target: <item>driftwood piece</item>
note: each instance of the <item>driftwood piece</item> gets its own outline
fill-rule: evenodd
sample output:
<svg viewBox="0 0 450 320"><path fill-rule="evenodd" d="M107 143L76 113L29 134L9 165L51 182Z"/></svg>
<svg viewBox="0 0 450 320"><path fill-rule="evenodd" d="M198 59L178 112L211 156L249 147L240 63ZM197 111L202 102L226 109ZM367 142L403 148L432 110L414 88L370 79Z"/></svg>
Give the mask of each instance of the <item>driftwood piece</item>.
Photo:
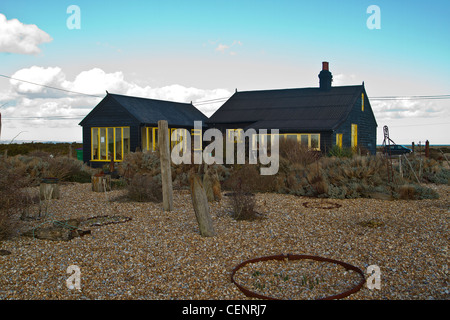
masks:
<svg viewBox="0 0 450 320"><path fill-rule="evenodd" d="M78 228L79 221L75 219L70 219L65 221L54 221L52 225L44 227L45 226L38 227L30 230L22 234L23 236L46 240L61 241L68 241L76 237L80 237L87 234L91 234L91 230L82 230Z"/></svg>
<svg viewBox="0 0 450 320"><path fill-rule="evenodd" d="M190 177L190 183L191 195L194 209L197 220L199 227L201 236L207 237L216 235L213 226L212 221L209 210L209 205L205 190L203 187L200 177L193 173Z"/></svg>
<svg viewBox="0 0 450 320"><path fill-rule="evenodd" d="M109 175L95 175L91 177L92 185L92 191L96 192L100 192L111 191L111 176Z"/></svg>
<svg viewBox="0 0 450 320"><path fill-rule="evenodd" d="M170 140L168 128L168 122L165 120L159 120L158 123L158 140L160 155L161 175L162 183L163 205L164 211L173 211L173 192L171 172Z"/></svg>

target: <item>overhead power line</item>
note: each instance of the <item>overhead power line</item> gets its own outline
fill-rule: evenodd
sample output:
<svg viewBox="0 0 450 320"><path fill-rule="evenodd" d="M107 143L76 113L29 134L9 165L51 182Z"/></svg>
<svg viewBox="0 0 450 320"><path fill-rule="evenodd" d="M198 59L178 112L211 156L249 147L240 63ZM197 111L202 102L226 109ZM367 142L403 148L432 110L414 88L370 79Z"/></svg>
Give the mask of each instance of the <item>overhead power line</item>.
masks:
<svg viewBox="0 0 450 320"><path fill-rule="evenodd" d="M450 94L444 94L442 95L429 95L407 96L389 96L369 97L369 99L373 101L396 100L441 100L450 99ZM102 98L102 96L69 90L52 86L37 83L26 80L14 78L6 75L0 74L0 77L8 78L9 79L26 83L47 88L75 94L82 95L99 98ZM196 101L191 103L198 105L210 104L223 102L229 99L229 97L222 97L213 99Z"/></svg>
<svg viewBox="0 0 450 320"><path fill-rule="evenodd" d="M31 84L38 86L44 87L52 89L66 92L71 93L88 96L94 97L101 98L101 96L83 93L60 88L37 83L21 79L14 78L9 76L0 74L1 77L7 78L12 80L19 81Z"/></svg>
<svg viewBox="0 0 450 320"><path fill-rule="evenodd" d="M450 99L450 95L426 95L428 96L423 95L425 96L387 96L373 97L369 97L369 99L373 101L374 100L431 100L440 99L438 100L445 99Z"/></svg>

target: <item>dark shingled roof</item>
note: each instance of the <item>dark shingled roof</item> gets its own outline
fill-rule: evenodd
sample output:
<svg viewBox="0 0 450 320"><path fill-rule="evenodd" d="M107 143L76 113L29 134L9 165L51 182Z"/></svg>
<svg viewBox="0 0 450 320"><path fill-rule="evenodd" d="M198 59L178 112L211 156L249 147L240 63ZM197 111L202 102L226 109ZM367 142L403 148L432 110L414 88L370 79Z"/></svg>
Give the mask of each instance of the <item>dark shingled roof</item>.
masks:
<svg viewBox="0 0 450 320"><path fill-rule="evenodd" d="M207 118L205 115L190 103L183 103L160 100L113 94L108 94L126 109L140 122L146 124L154 124L161 120L167 120L171 126L177 125L178 126L194 126L194 121L201 121L205 122Z"/></svg>
<svg viewBox="0 0 450 320"><path fill-rule="evenodd" d="M156 124L160 120L167 120L170 126L183 126L194 127L194 121L202 121L203 123L208 119L203 113L190 103L183 103L137 97L115 94L108 93L104 100L108 98L112 98L125 109L140 123L149 125ZM90 114L79 123L83 126L85 119L89 117Z"/></svg>
<svg viewBox="0 0 450 320"><path fill-rule="evenodd" d="M212 115L207 122L211 124L246 123L253 123L246 128L263 129L278 129L286 131L301 129L303 131L325 131L334 129L347 117L356 101L360 96L364 89L363 85L347 86L333 87L329 90L322 90L318 88L309 88L251 91L237 92Z"/></svg>

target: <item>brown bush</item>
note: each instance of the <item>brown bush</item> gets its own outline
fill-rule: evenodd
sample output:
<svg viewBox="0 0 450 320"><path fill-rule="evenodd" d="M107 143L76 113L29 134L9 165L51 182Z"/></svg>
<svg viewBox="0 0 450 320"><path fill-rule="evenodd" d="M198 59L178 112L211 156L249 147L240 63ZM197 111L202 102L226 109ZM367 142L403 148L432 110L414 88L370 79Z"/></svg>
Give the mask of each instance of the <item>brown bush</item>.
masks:
<svg viewBox="0 0 450 320"><path fill-rule="evenodd" d="M223 182L223 188L227 190L232 190L240 182L242 186L246 192L270 192L277 191L278 181L274 176L269 176L261 175L258 166L249 164L245 164L243 165L237 165L232 169L232 173L228 179Z"/></svg>
<svg viewBox="0 0 450 320"><path fill-rule="evenodd" d="M13 234L16 229L18 220L15 217L18 212L29 204L27 200L26 194L24 194L23 189L28 184L28 180L23 177L20 171L16 171L15 168L10 166L6 161L0 159L0 235L0 240L4 239Z"/></svg>
<svg viewBox="0 0 450 320"><path fill-rule="evenodd" d="M231 206L232 210L232 217L237 220L254 220L259 218L261 216L255 210L256 200L254 194L247 192L248 188L244 186L240 183L237 183L229 196L229 202Z"/></svg>
<svg viewBox="0 0 450 320"><path fill-rule="evenodd" d="M280 139L279 144L279 155L284 158L288 160L290 164L300 164L306 166L318 160L321 156L320 152L314 151L294 140L288 139Z"/></svg>
<svg viewBox="0 0 450 320"><path fill-rule="evenodd" d="M140 202L148 202L146 201L155 202L162 202L162 188L160 176L154 177L144 174L135 174L132 179L131 179L127 188L128 192L128 197L132 200Z"/></svg>

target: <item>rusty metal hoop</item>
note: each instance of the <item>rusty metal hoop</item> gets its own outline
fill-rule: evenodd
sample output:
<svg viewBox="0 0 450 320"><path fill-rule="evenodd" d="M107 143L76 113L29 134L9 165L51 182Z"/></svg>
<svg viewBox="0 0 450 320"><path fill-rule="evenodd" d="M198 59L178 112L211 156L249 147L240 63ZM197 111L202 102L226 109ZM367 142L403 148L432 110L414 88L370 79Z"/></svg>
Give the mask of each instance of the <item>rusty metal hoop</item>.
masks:
<svg viewBox="0 0 450 320"><path fill-rule="evenodd" d="M330 209L339 208L343 205L334 202L328 201L323 201L325 202L317 203L317 202L315 203L316 205L310 206L310 203L312 202L304 202L302 203L304 207L308 208L325 209ZM323 203L329 204L329 206L319 206ZM317 205L318 203L319 205Z"/></svg>
<svg viewBox="0 0 450 320"><path fill-rule="evenodd" d="M275 260L281 261L287 259L288 261L296 260L309 259L323 262L327 262L343 266L347 270L352 270L356 272L361 275L361 281L357 285L350 289L342 293L317 299L320 300L328 300L341 299L359 291L362 287L366 281L365 276L362 270L357 267L347 263L337 260L316 256L308 255L286 254L287 255L282 254L278 255L266 256L248 260L241 263L235 267L232 271L231 276L231 280L238 288L242 292L248 297L255 298L271 300L281 300L281 299L273 297L263 295L252 291L248 289L236 282L234 278L235 273L241 268L248 264L264 261Z"/></svg>

